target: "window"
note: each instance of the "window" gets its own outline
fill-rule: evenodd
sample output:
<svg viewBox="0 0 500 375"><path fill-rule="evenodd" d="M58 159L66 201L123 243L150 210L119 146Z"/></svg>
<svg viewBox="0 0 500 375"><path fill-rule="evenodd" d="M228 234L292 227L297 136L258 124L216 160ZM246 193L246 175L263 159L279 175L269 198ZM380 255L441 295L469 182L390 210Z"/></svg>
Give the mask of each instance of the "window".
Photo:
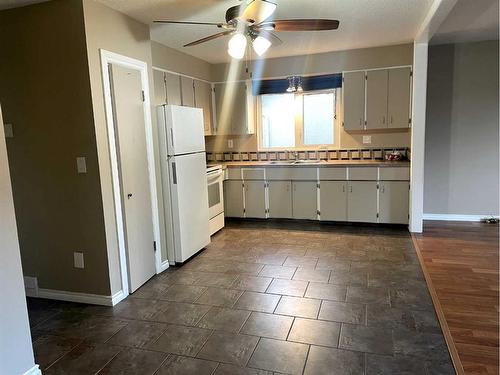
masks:
<svg viewBox="0 0 500 375"><path fill-rule="evenodd" d="M332 90L299 94L288 93L284 94L268 94L260 95L260 146L264 149L314 148L323 145L333 145L335 140L334 132L335 120L335 89Z"/></svg>

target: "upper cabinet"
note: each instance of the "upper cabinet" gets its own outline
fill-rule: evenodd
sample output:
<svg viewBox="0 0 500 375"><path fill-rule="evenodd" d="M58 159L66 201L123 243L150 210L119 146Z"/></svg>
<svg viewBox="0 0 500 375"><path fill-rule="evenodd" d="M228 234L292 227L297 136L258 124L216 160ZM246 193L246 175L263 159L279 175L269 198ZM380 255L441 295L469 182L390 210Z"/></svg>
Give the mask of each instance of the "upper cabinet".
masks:
<svg viewBox="0 0 500 375"><path fill-rule="evenodd" d="M172 105L182 105L181 88L181 77L178 75L170 73L166 73L166 88L167 104Z"/></svg>
<svg viewBox="0 0 500 375"><path fill-rule="evenodd" d="M207 82L194 79L194 85L195 107L203 109L204 127L205 135L212 135L212 91L211 84Z"/></svg>
<svg viewBox="0 0 500 375"><path fill-rule="evenodd" d="M181 76L181 91L182 105L185 106L190 107L194 107L195 105L194 83L194 79L183 76Z"/></svg>
<svg viewBox="0 0 500 375"><path fill-rule="evenodd" d="M215 117L216 124L215 126L216 134L233 135L253 134L254 130L253 117L253 97L251 96L247 82L243 81L234 82L218 83L214 85Z"/></svg>
<svg viewBox="0 0 500 375"><path fill-rule="evenodd" d="M161 105L166 104L166 93L165 74L163 71L153 70L154 98L153 96L152 104L156 106L157 105Z"/></svg>
<svg viewBox="0 0 500 375"><path fill-rule="evenodd" d="M399 68L381 69L366 71L361 71L344 73L343 94L344 118L344 127L345 131L362 130L369 130L395 128L408 128L410 123L410 105L411 71L410 67Z"/></svg>

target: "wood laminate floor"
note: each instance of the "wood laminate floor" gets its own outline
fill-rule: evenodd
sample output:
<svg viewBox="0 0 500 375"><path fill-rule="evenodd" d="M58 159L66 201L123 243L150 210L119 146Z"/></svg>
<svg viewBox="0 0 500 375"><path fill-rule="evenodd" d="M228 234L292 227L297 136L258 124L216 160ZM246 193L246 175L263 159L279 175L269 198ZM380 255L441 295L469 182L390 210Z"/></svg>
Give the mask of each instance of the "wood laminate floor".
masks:
<svg viewBox="0 0 500 375"><path fill-rule="evenodd" d="M414 236L428 275L431 280L463 369L466 374L484 374L499 375L499 230L498 225L477 223L425 221L423 234Z"/></svg>

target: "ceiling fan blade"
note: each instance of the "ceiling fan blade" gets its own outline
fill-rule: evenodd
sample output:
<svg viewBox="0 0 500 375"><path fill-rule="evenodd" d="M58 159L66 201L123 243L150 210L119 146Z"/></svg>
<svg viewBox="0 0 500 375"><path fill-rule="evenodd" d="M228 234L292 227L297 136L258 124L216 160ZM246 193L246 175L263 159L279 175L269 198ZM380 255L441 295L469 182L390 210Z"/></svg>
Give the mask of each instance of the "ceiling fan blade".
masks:
<svg viewBox="0 0 500 375"><path fill-rule="evenodd" d="M334 30L339 27L339 20L319 19L290 19L288 20L275 20L270 22L262 23L257 26L265 28L273 25L275 31L279 32L284 31L311 31Z"/></svg>
<svg viewBox="0 0 500 375"><path fill-rule="evenodd" d="M186 47L197 45L211 40L216 39L223 36L233 33L233 30L230 30L226 31L211 35L195 41L189 43L183 46Z"/></svg>
<svg viewBox="0 0 500 375"><path fill-rule="evenodd" d="M273 14L277 7L274 3L264 0L253 0L243 11L239 18L246 20L252 20L256 24L260 23L264 21L269 18Z"/></svg>
<svg viewBox="0 0 500 375"><path fill-rule="evenodd" d="M262 31L255 32L259 35L267 39L271 42L273 46L276 46L282 44L283 42L277 35L271 32L266 30L262 30Z"/></svg>
<svg viewBox="0 0 500 375"><path fill-rule="evenodd" d="M154 23L171 24L176 24L195 25L207 25L216 26L220 28L221 28L226 24L220 23L203 22L187 21L181 21L163 20L155 20Z"/></svg>

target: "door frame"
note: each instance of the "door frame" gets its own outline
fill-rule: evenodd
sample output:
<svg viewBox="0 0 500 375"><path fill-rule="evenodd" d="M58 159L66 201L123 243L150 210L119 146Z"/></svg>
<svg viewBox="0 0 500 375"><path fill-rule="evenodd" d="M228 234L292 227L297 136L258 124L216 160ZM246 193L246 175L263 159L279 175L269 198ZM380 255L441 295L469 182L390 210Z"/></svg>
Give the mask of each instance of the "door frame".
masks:
<svg viewBox="0 0 500 375"><path fill-rule="evenodd" d="M155 267L157 274L168 268L168 261L166 267L161 262L161 251L162 247L160 235L160 228L156 172L155 167L153 133L151 113L148 70L147 63L139 60L102 49L100 49L101 67L105 105L105 109L110 157L115 214L117 231L122 292L125 297L129 294L128 272L124 218L125 214L122 204L122 189L120 180L117 143L114 120L109 69L109 63L140 71L141 77L141 84L144 95L143 105L149 180L152 212L153 232L154 241L156 242Z"/></svg>

